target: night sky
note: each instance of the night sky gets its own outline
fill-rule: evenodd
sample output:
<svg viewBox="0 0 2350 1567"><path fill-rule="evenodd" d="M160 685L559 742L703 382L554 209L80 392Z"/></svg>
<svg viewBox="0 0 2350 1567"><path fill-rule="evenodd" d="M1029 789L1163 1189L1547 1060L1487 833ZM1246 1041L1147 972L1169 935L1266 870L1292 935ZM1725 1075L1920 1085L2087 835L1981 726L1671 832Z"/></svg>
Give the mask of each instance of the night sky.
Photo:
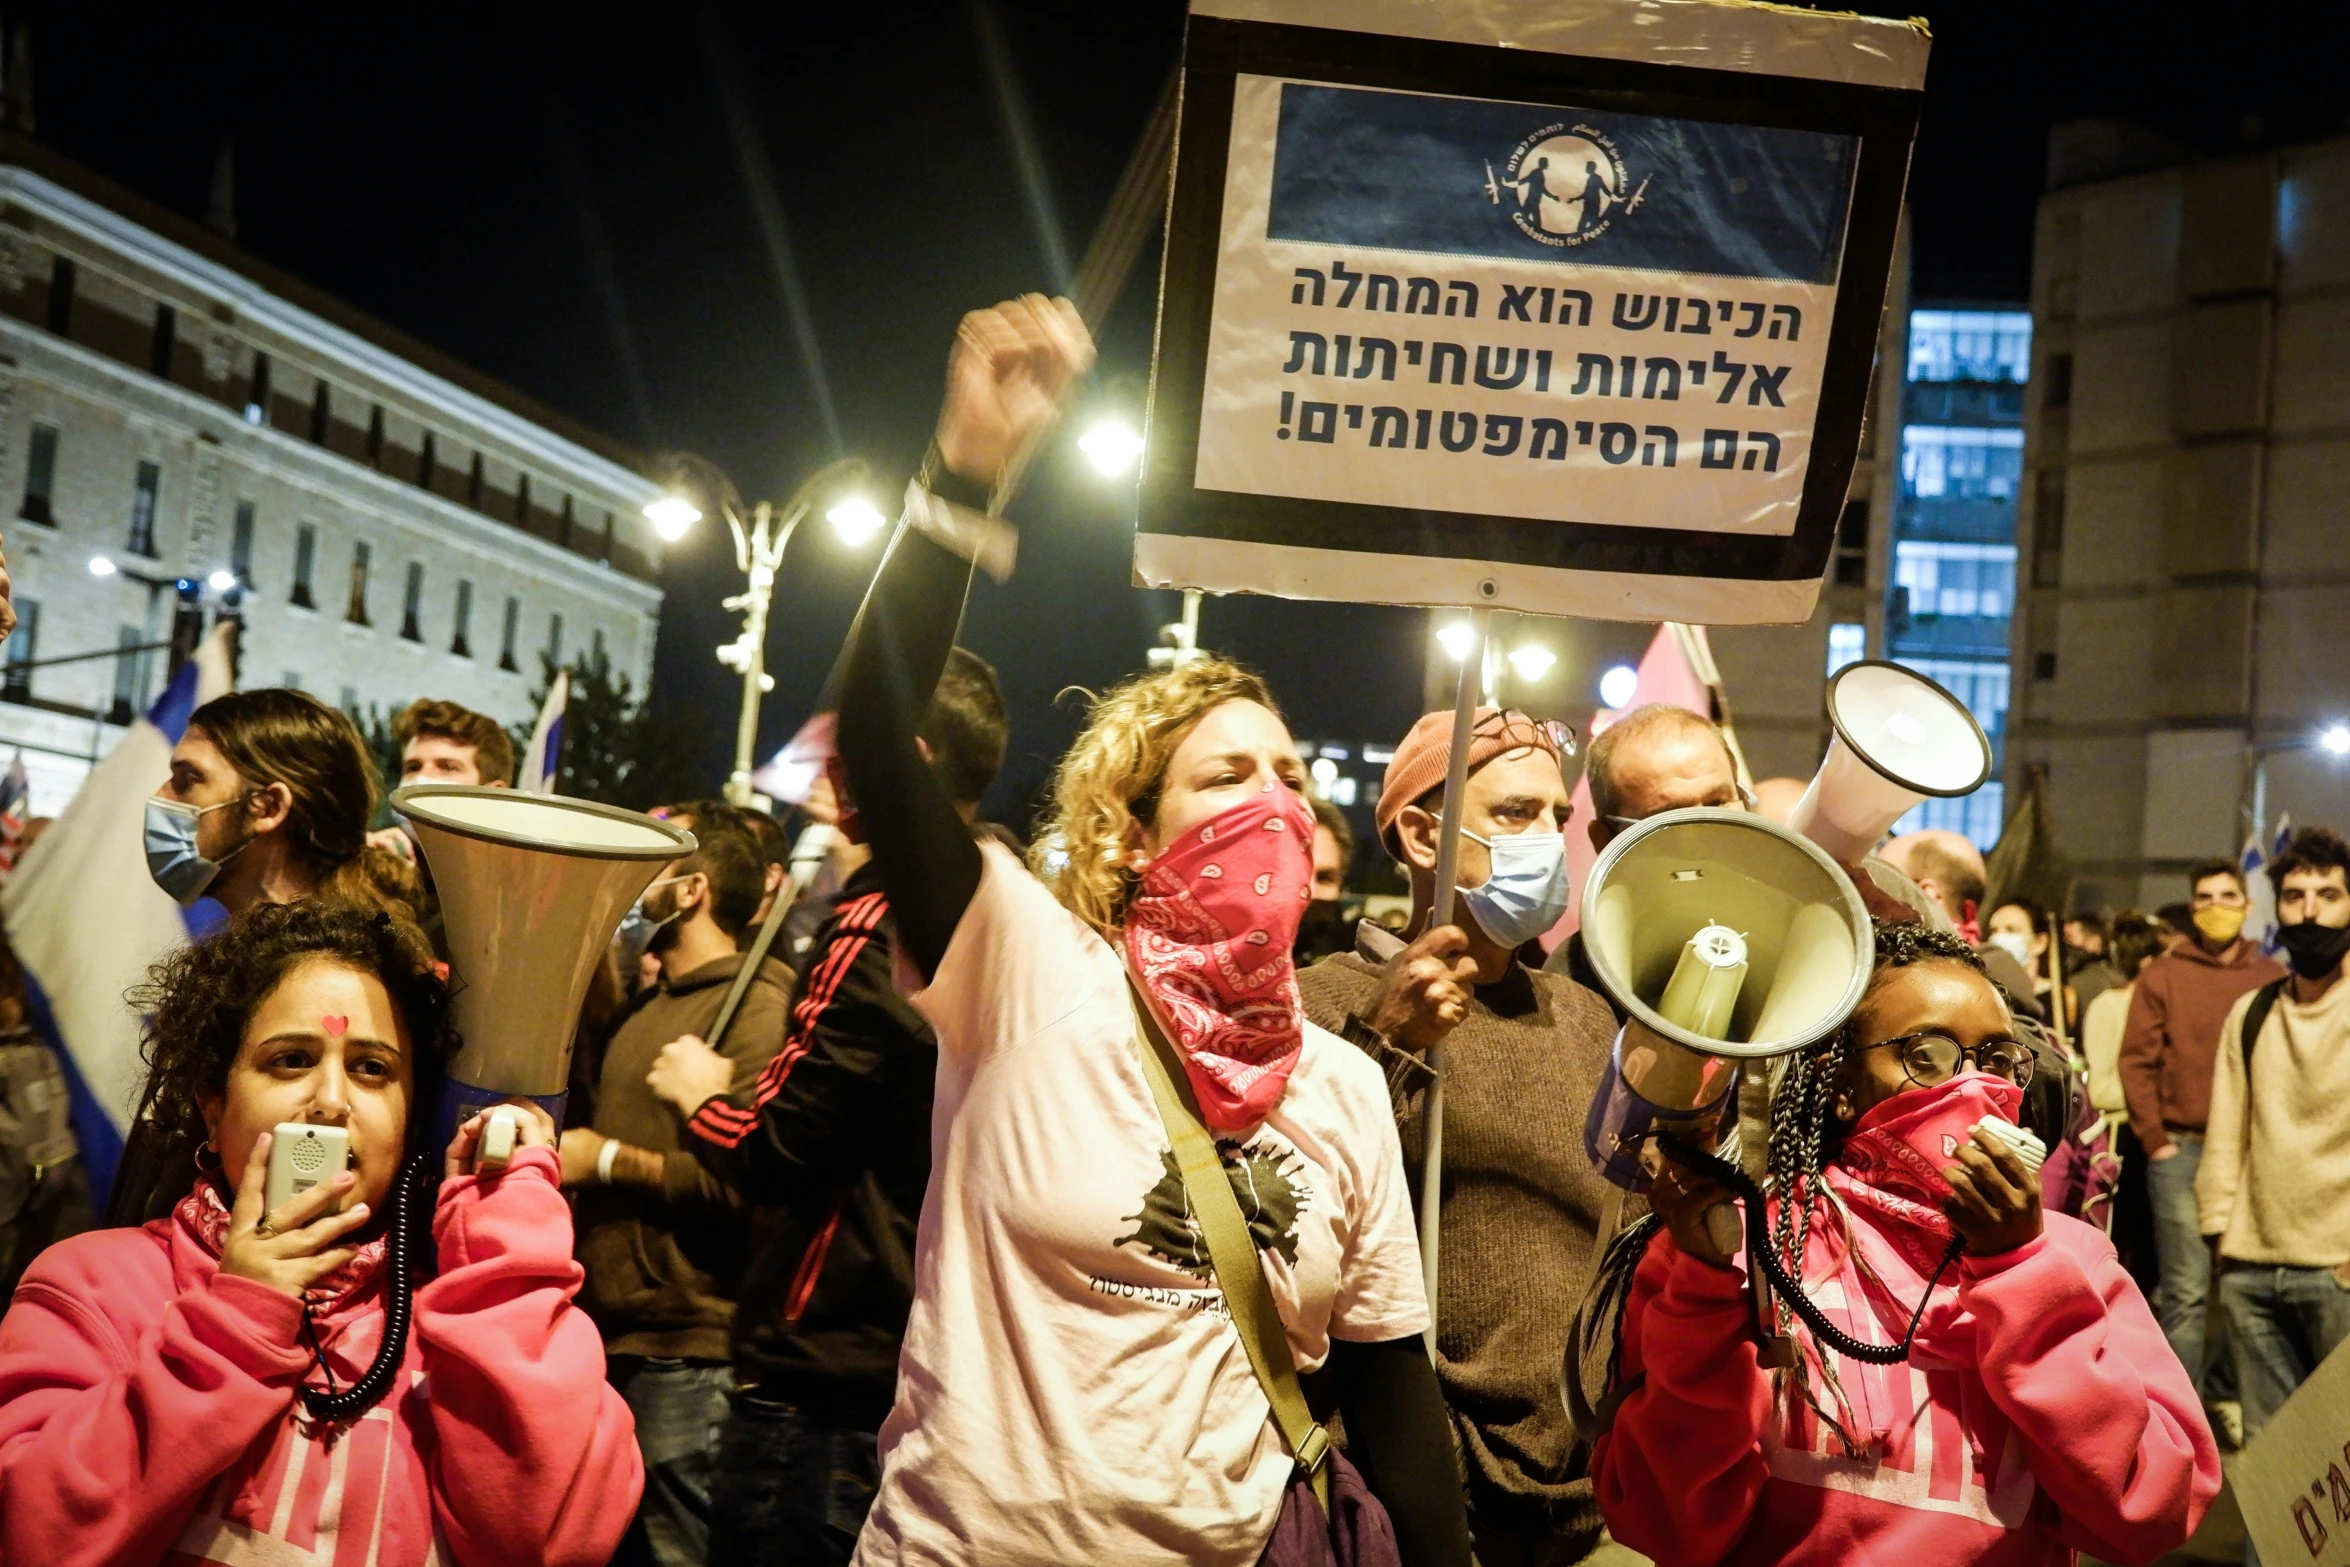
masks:
<svg viewBox="0 0 2350 1567"><path fill-rule="evenodd" d="M1080 257L1179 47L1182 7L1167 0L960 0L745 6L289 8L128 7L80 0L7 12L30 23L39 138L147 196L200 216L219 145L233 138L240 242L254 253L641 450L692 449L720 462L748 496L782 497L810 468L845 452L868 458L892 497L927 439L952 326L965 308L1057 282L1053 256ZM2072 0L1928 5L1937 38L1913 182L1918 298L2022 299L2050 123L2087 114L2132 117L2209 151L2289 123L2304 135L2340 132L2346 7L2254 5L2216 13ZM1013 818L1076 721L1061 687L1104 684L1136 668L1177 597L1127 587L1131 492L1095 477L1065 446L1039 466L1014 517L1023 527L1021 568L1008 589L980 588L964 638L1001 668L1014 711L1013 755L992 810ZM1207 606L1203 642L1267 670L1301 734L1377 739L1398 735L1419 706L1421 616L1401 611L1228 599ZM817 525L796 539L776 600L762 755L805 716L873 562ZM711 777L722 776L738 687L710 655L736 628L717 600L740 586L723 533L706 525L670 553L655 697L716 713ZM1139 415L1146 380L1155 248L1145 254L1107 330L1090 399ZM1023 105L1039 183L1024 182L998 87ZM987 4L1008 83L990 72L978 5Z"/></svg>

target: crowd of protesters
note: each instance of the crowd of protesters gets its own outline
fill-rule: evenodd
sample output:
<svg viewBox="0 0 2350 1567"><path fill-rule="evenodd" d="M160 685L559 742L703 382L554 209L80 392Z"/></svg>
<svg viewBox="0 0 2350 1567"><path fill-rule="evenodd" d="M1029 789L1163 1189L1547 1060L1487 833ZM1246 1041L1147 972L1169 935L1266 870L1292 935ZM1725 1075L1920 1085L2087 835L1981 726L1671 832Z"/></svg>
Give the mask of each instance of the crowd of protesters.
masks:
<svg viewBox="0 0 2350 1567"><path fill-rule="evenodd" d="M34 1563L843 1563L1524 1564L2150 1561L2186 1541L2220 1487L2219 1449L2248 1441L2349 1331L2350 843L2304 828L2269 867L2284 963L2247 938L2245 875L2213 861L2169 918L1989 900L1982 855L1955 833L1909 833L1846 868L1876 921L1865 999L1837 1034L1786 1060L1767 1099L1765 1223L1814 1311L1758 1321L1741 1262L1709 1224L1731 1167L1662 1162L1644 1199L1607 1184L1583 1147L1624 1015L1577 938L1548 943L1570 905L1565 834L1602 847L1657 814L1694 805L1784 815L1788 780L1749 785L1723 731L1680 707L1638 708L1591 740L1511 709L1478 708L1456 798L1453 715L1428 713L1396 740L1365 845L1309 780L1267 681L1207 655L1094 695L1030 850L978 816L1010 739L995 671L954 639L998 479L1088 367L1092 347L1066 303L1028 298L965 318L933 457L842 658L835 757L794 842L774 816L706 799L658 807L695 845L655 874L592 980L561 1120L523 1100L514 1156L480 1163L478 1115L443 1149L430 1115L456 1041L431 868L401 827L369 832L381 785L352 721L297 691L255 689L197 709L145 814L147 865L164 893L226 913L137 992L150 1069L100 1227L66 1121L67 1082L0 953L0 1561ZM397 716L402 782L511 787L513 744L488 716L433 698ZM271 1129L289 1121L348 1133L350 1168L270 1207ZM1445 1093L1439 1298L1426 1298L1414 1199L1439 1044ZM1594 1420L1561 1392L1579 1307L1612 1286L1620 1303ZM1339 917L1353 861L1375 849L1410 889L1399 929ZM1224 1184L1256 1265L1230 1277L1223 1221L1199 1182ZM1982 1128L1993 1119L2037 1135L2044 1162ZM1460 842L1454 898L1436 883L1445 835Z"/></svg>

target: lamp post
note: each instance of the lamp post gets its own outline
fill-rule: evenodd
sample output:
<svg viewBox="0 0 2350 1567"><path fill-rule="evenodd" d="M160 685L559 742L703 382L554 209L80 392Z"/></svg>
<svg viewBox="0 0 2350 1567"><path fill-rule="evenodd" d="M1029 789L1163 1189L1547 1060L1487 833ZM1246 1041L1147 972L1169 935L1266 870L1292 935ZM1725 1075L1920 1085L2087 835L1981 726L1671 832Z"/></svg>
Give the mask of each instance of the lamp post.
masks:
<svg viewBox="0 0 2350 1567"><path fill-rule="evenodd" d="M2266 852L2267 812L2267 766L2270 756L2281 752L2315 748L2338 760L2350 755L2350 724L2336 722L2315 733L2280 740L2254 743L2246 748L2252 758L2251 797L2251 834Z"/></svg>
<svg viewBox="0 0 2350 1567"><path fill-rule="evenodd" d="M826 515L845 542L860 546L880 531L886 520L872 503L849 488L868 471L860 458L845 458L829 463L808 477L780 507L763 500L748 509L734 483L714 463L693 453L681 453L669 457L680 488L645 506L645 514L666 542L676 542L703 514L681 491L694 488L725 517L732 536L738 568L747 576L746 591L725 598L723 608L743 614L741 635L717 649L718 660L741 675L743 684L733 764L724 793L728 803L748 809L754 797L751 781L760 700L774 685L764 666L764 647L769 609L777 573L792 534L821 497L842 491Z"/></svg>

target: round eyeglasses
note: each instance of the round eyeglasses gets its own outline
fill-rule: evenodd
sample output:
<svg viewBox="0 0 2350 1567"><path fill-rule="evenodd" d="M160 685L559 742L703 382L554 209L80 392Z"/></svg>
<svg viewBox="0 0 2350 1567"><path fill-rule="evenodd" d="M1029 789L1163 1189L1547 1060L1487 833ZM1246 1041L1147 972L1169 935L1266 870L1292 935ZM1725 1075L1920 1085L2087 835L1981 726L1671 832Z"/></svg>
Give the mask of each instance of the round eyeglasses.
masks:
<svg viewBox="0 0 2350 1567"><path fill-rule="evenodd" d="M1954 1077L1963 1064L2005 1079L2021 1089L2032 1082L2036 1058L2028 1046L2013 1039L1993 1039L1972 1048L1941 1032L1923 1031L1870 1044L1866 1049L1896 1049L1905 1075L1915 1087L1936 1087Z"/></svg>

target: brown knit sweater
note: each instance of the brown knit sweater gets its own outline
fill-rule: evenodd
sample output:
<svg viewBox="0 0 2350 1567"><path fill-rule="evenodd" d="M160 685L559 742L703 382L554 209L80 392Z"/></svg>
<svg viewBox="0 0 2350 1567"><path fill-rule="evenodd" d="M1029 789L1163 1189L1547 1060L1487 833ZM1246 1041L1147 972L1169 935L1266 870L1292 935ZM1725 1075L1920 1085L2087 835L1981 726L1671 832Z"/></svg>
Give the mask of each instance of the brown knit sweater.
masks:
<svg viewBox="0 0 2350 1567"><path fill-rule="evenodd" d="M1601 1528L1587 1475L1589 1451L1576 1440L1561 1398L1560 1376L1569 1328L1589 1276L1593 1239L1608 1191L1582 1148L1582 1126L1608 1058L1616 1024L1599 997L1566 977L1516 966L1501 982L1478 989L1468 1016L1446 1041L1442 1263L1437 1320L1437 1370L1467 1469L1471 1504L1483 1528L1517 1533L1543 1527L1578 1544L1566 1560L1592 1548ZM1298 975L1309 1018L1344 1035L1349 1015L1368 1016L1380 986L1381 969L1350 952L1327 959ZM1410 1084L1399 1097L1399 1128L1416 1198L1423 1150L1418 1089ZM1391 1083L1419 1075L1390 1073Z"/></svg>

